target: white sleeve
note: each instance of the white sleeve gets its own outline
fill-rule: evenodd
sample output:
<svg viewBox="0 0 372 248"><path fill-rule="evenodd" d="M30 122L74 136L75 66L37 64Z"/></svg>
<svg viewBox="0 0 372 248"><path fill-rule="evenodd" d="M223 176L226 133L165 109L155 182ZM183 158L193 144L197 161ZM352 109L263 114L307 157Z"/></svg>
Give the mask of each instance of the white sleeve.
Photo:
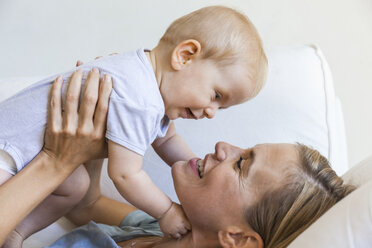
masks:
<svg viewBox="0 0 372 248"><path fill-rule="evenodd" d="M155 133L157 118L154 109L148 108L128 99L127 100L117 96L113 90L110 100L107 122L106 138L127 148L143 156L147 149L156 137L156 131Z"/></svg>

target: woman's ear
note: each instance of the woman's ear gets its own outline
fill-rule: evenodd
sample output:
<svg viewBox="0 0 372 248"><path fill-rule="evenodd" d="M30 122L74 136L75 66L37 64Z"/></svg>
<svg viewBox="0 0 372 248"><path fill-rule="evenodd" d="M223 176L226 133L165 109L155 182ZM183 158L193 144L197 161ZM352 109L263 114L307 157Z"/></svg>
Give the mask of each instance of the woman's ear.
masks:
<svg viewBox="0 0 372 248"><path fill-rule="evenodd" d="M263 241L259 234L256 232L252 230L246 230L239 228L241 227L234 226L230 226L218 232L218 236L220 244L223 248L263 248L264 246Z"/></svg>
<svg viewBox="0 0 372 248"><path fill-rule="evenodd" d="M185 40L178 44L171 54L171 66L175 71L181 70L189 64L196 58L200 55L201 49L201 45L198 41L193 39L188 39L190 40Z"/></svg>

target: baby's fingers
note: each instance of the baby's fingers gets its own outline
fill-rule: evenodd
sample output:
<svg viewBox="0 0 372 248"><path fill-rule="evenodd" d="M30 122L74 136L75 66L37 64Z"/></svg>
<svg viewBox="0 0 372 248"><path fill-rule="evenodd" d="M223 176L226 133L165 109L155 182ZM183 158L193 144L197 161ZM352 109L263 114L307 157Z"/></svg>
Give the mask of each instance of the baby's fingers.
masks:
<svg viewBox="0 0 372 248"><path fill-rule="evenodd" d="M184 226L186 230L186 232L191 230L191 226L189 222L187 220L185 223L184 221Z"/></svg>
<svg viewBox="0 0 372 248"><path fill-rule="evenodd" d="M180 238L188 233L188 228L187 230L185 226L181 226L179 227L178 227L177 231L173 233L170 234L171 237L176 239L180 239Z"/></svg>
<svg viewBox="0 0 372 248"><path fill-rule="evenodd" d="M175 234L170 234L171 238L178 239L179 239L183 236L179 233L173 233Z"/></svg>
<svg viewBox="0 0 372 248"><path fill-rule="evenodd" d="M179 233L182 235L188 234L187 233L189 229L187 229L184 225L183 227L179 229Z"/></svg>

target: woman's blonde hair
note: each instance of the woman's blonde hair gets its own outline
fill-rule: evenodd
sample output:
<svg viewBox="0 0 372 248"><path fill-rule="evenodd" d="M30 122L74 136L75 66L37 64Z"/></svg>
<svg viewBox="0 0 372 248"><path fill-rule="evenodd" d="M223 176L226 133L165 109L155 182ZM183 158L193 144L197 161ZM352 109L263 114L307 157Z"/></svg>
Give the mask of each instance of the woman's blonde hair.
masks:
<svg viewBox="0 0 372 248"><path fill-rule="evenodd" d="M160 40L158 46L165 50L165 54L169 59L171 53L177 45L186 40L191 39L197 40L201 45L201 58L214 60L218 65L224 66L242 62L256 84L256 88L251 96L256 96L263 86L266 80L267 68L267 59L263 47L261 39L255 27L247 17L241 13L233 9L222 6L210 6L192 12L174 21L168 28L163 36Z"/></svg>
<svg viewBox="0 0 372 248"><path fill-rule="evenodd" d="M280 188L273 191L266 192L261 200L253 206L249 207L246 212L246 219L248 223L263 239L265 248L282 248L286 247L301 233L330 208L356 188L354 186L345 184L341 178L337 176L330 166L328 160L317 151L301 144L297 144L300 161L298 168L289 171L287 177L283 180L284 182Z"/></svg>

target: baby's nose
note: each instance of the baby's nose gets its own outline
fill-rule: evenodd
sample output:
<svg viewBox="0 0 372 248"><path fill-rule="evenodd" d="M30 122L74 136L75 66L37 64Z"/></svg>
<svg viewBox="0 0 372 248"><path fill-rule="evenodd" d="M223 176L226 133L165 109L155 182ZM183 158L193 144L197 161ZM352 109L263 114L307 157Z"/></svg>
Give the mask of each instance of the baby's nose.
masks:
<svg viewBox="0 0 372 248"><path fill-rule="evenodd" d="M204 112L206 117L210 119L214 117L216 113L216 108L210 107L209 107L205 109Z"/></svg>

